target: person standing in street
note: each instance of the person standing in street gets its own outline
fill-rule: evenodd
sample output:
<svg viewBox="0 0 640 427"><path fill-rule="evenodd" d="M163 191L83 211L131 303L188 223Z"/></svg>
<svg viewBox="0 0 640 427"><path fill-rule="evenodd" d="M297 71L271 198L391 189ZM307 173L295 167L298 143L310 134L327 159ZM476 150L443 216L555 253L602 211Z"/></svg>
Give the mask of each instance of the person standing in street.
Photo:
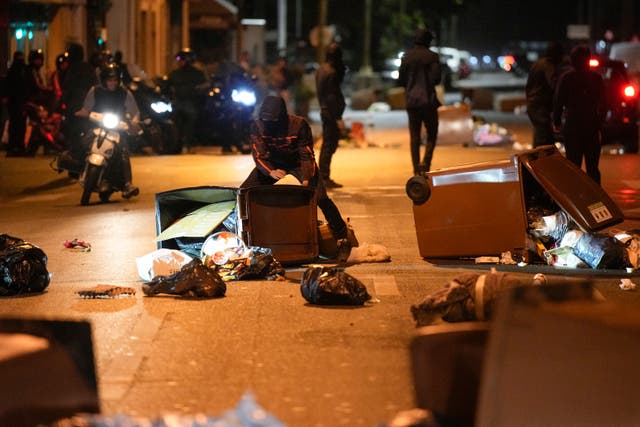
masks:
<svg viewBox="0 0 640 427"><path fill-rule="evenodd" d="M65 73L62 82L61 110L63 115L63 127L62 132L68 142L67 144L71 156L75 162L79 164L83 161L86 150L82 143L81 133L85 130L86 123L84 119L76 116L74 113L82 108L86 94L98 81L94 68L84 59L84 49L81 44L74 43L70 43L67 49L69 65ZM69 170L69 176L73 178L79 178L79 171L73 171Z"/></svg>
<svg viewBox="0 0 640 427"><path fill-rule="evenodd" d="M197 119L202 106L202 97L204 92L208 86L208 80L206 74L201 70L194 66L195 56L191 50L187 48L178 52L175 57L179 67L170 73L167 81L168 87L172 92L172 103L175 121L179 134L179 141L180 147L183 153L193 153L194 131Z"/></svg>
<svg viewBox="0 0 640 427"><path fill-rule="evenodd" d="M399 71L399 84L405 87L406 107L409 124L411 157L414 174L429 171L437 139L439 122L437 109L441 105L436 93L435 87L440 83L442 74L439 55L429 49L433 36L430 30L421 28L415 31L414 46L403 55ZM426 129L427 140L424 156L420 162L421 133L423 123Z"/></svg>
<svg viewBox="0 0 640 427"><path fill-rule="evenodd" d="M553 124L556 130L562 129L566 155L568 160L580 167L584 158L586 172L596 183L601 184L601 175L599 169L599 163L601 148L601 129L606 113L605 94L603 78L597 73L589 69L589 62L591 54L589 47L585 45L578 45L571 51L570 58L573 69L566 72L560 78L554 99Z"/></svg>
<svg viewBox="0 0 640 427"><path fill-rule="evenodd" d="M344 263L349 257L352 245L348 237L348 228L337 207L328 196L323 182L320 178L315 160L311 128L304 118L292 114L288 114L285 101L281 96L268 95L265 99L261 107L257 118L252 125L251 138L252 153L256 166L239 188L246 188L262 185L272 185L289 174L293 175L304 186L308 186L314 189L318 207L320 208L337 242L338 250L337 260Z"/></svg>
<svg viewBox="0 0 640 427"><path fill-rule="evenodd" d="M551 114L553 110L553 99L557 81L563 69L563 60L564 52L561 44L552 40L548 45L543 57L534 62L529 72L525 88L527 108L527 114L533 127L533 147L554 144L555 140L553 133Z"/></svg>
<svg viewBox="0 0 640 427"><path fill-rule="evenodd" d="M27 76L28 72L24 52L20 51L14 51L12 63L8 70L5 82L6 88L8 116L9 120L8 129L8 142L7 157L24 156L25 152L26 115L27 93Z"/></svg>
<svg viewBox="0 0 640 427"><path fill-rule="evenodd" d="M319 67L316 73L316 90L321 110L322 132L322 144L319 161L320 175L327 189L339 188L343 185L336 182L331 178L331 163L333 155L337 149L341 131L343 127L342 116L346 106L345 98L342 92L341 85L344 79L346 70L343 60L342 48L336 43L331 43L326 50L325 62Z"/></svg>

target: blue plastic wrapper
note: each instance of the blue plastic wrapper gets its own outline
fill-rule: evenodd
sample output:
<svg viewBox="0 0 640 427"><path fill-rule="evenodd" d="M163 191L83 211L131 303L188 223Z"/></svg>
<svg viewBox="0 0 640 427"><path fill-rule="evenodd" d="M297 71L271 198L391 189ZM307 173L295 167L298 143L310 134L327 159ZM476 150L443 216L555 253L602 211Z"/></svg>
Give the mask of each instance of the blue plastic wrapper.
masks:
<svg viewBox="0 0 640 427"><path fill-rule="evenodd" d="M247 391L242 397L235 408L227 411L220 416L210 416L202 414L189 415L167 414L153 419L139 417L135 417L119 414L109 416L103 415L82 414L60 422L59 425L65 427L286 427L286 425L264 410L261 406L256 403L253 393Z"/></svg>

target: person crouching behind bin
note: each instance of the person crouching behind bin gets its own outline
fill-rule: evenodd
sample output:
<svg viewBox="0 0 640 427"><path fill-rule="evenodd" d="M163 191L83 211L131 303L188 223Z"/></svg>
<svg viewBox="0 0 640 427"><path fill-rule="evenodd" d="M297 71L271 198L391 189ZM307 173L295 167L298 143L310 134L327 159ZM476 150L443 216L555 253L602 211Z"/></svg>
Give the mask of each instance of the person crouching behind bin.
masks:
<svg viewBox="0 0 640 427"><path fill-rule="evenodd" d="M314 154L312 133L309 125L303 117L287 113L285 100L279 96L267 96L262 104L258 117L253 123L250 136L252 153L256 166L239 188L274 184L288 174L292 175L304 186L309 186L315 189L315 195L317 202L337 242L338 250L337 260L344 263L351 253L351 244L347 237L347 226L334 202L329 198L319 174Z"/></svg>

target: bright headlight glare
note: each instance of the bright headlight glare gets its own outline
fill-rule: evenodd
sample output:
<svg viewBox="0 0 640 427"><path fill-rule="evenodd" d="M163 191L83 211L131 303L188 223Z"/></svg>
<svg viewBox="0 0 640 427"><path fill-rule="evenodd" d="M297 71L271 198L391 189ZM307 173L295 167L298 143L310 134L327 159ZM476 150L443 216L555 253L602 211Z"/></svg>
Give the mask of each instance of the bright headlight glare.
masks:
<svg viewBox="0 0 640 427"><path fill-rule="evenodd" d="M108 129L112 129L117 127L119 123L119 119L117 115L111 113L108 113L104 114L102 122L103 122L103 126Z"/></svg>
<svg viewBox="0 0 640 427"><path fill-rule="evenodd" d="M241 90L234 89L232 92L232 97L233 101L243 104L247 106L251 106L255 105L256 101L256 97L254 91L245 90L241 89Z"/></svg>
<svg viewBox="0 0 640 427"><path fill-rule="evenodd" d="M159 114L167 112L172 112L172 107L170 103L162 102L163 101L159 101L157 102L153 102L151 105L152 110L157 113Z"/></svg>

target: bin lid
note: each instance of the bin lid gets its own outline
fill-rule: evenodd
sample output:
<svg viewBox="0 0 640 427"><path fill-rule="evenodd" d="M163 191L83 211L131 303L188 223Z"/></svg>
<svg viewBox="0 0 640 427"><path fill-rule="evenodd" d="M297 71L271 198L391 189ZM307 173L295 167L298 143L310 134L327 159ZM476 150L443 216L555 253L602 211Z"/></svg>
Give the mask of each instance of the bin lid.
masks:
<svg viewBox="0 0 640 427"><path fill-rule="evenodd" d="M518 158L519 163L523 165L556 203L586 232L597 231L623 221L624 217L620 209L601 186L594 181L583 171L564 157L555 146L545 146L514 155Z"/></svg>

